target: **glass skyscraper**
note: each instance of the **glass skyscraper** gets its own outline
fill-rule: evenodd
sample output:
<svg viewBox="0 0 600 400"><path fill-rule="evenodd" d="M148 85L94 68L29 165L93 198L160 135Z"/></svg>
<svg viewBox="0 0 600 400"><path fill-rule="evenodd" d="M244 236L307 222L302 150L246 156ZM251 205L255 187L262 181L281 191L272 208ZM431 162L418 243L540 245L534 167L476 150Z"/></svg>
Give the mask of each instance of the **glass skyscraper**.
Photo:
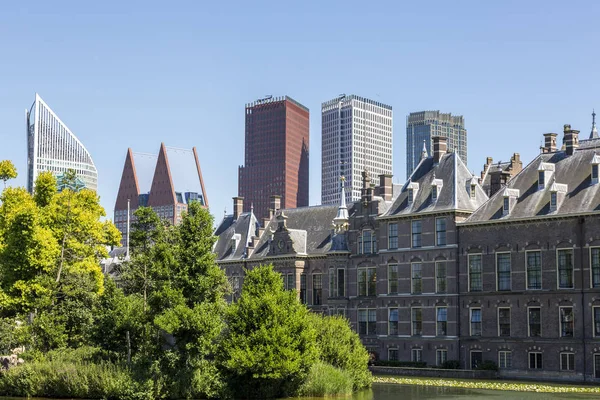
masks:
<svg viewBox="0 0 600 400"><path fill-rule="evenodd" d="M411 113L407 118L406 139L407 137L407 178L409 178L413 171L420 161L424 142L428 154L432 154L431 139L432 136L440 136L448 138L448 151L452 151L457 153L462 161L467 165L467 132L465 128L463 116L454 116L450 113L442 113L439 111L424 111Z"/></svg>
<svg viewBox="0 0 600 400"><path fill-rule="evenodd" d="M71 169L75 171L78 179L89 189L96 191L98 182L98 172L88 151L80 141L36 93L34 102L30 109L26 110L28 159L28 168L27 185L28 191L33 192L35 181L40 172L49 171L58 177Z"/></svg>

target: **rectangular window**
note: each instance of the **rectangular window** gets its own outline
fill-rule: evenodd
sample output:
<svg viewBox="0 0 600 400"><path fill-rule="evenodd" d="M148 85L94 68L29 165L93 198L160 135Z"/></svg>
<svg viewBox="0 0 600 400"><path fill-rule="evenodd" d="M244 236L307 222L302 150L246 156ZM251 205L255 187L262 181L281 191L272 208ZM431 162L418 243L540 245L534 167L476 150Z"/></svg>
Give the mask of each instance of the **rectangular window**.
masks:
<svg viewBox="0 0 600 400"><path fill-rule="evenodd" d="M435 262L436 274L436 293L446 293L447 289L447 283L446 262Z"/></svg>
<svg viewBox="0 0 600 400"><path fill-rule="evenodd" d="M388 249L397 249L398 247L398 224L396 223L389 223L388 226Z"/></svg>
<svg viewBox="0 0 600 400"><path fill-rule="evenodd" d="M414 192L412 188L410 189L408 189L408 203L411 204L412 204L413 200L413 196Z"/></svg>
<svg viewBox="0 0 600 400"><path fill-rule="evenodd" d="M504 197L503 202L503 212L504 214L508 214L510 211L510 198L508 197Z"/></svg>
<svg viewBox="0 0 600 400"><path fill-rule="evenodd" d="M593 308L593 321L594 327L593 329L595 338L596 337L600 337L600 307L596 306L594 307Z"/></svg>
<svg viewBox="0 0 600 400"><path fill-rule="evenodd" d="M322 274L314 274L313 277L313 305L321 305L322 303Z"/></svg>
<svg viewBox="0 0 600 400"><path fill-rule="evenodd" d="M411 361L414 362L422 362L422 349L418 348L413 348L411 352Z"/></svg>
<svg viewBox="0 0 600 400"><path fill-rule="evenodd" d="M399 361L399 353L398 349L389 349L388 352L388 360L391 361Z"/></svg>
<svg viewBox="0 0 600 400"><path fill-rule="evenodd" d="M445 246L446 244L446 218L436 218L436 245L439 246Z"/></svg>
<svg viewBox="0 0 600 400"><path fill-rule="evenodd" d="M541 369L543 368L542 361L542 353L540 352L530 352L529 355L529 368L532 369Z"/></svg>
<svg viewBox="0 0 600 400"><path fill-rule="evenodd" d="M295 274L287 274L287 278L286 287L287 290L294 290L296 289L296 285Z"/></svg>
<svg viewBox="0 0 600 400"><path fill-rule="evenodd" d="M469 291L482 291L482 254L471 254L468 256L469 270Z"/></svg>
<svg viewBox="0 0 600 400"><path fill-rule="evenodd" d="M412 263L411 266L411 293L414 294L420 294L422 291L422 280L421 263Z"/></svg>
<svg viewBox="0 0 600 400"><path fill-rule="evenodd" d="M471 308L470 311L470 332L471 336L481 336L482 334L482 330L481 309L479 308Z"/></svg>
<svg viewBox="0 0 600 400"><path fill-rule="evenodd" d="M559 289L568 289L573 288L573 253L572 249L557 250L558 257L557 261L558 265Z"/></svg>
<svg viewBox="0 0 600 400"><path fill-rule="evenodd" d="M478 350L476 350L470 352L471 360L471 369L476 369L482 364L483 360L483 352Z"/></svg>
<svg viewBox="0 0 600 400"><path fill-rule="evenodd" d="M529 336L532 337L541 337L541 308L537 307L530 307L528 310L528 314Z"/></svg>
<svg viewBox="0 0 600 400"><path fill-rule="evenodd" d="M372 252L372 232L369 230L364 230L362 234L363 249L363 253L366 254L371 254Z"/></svg>
<svg viewBox="0 0 600 400"><path fill-rule="evenodd" d="M306 284L306 274L301 274L300 279L300 300L302 304L307 304L307 300L306 295L307 291Z"/></svg>
<svg viewBox="0 0 600 400"><path fill-rule="evenodd" d="M358 312L358 333L362 335L367 334L368 309L359 309Z"/></svg>
<svg viewBox="0 0 600 400"><path fill-rule="evenodd" d="M552 191L551 193L550 202L550 208L552 211L556 210L557 204L557 192Z"/></svg>
<svg viewBox="0 0 600 400"><path fill-rule="evenodd" d="M390 294L394 294L398 293L398 265L389 265L388 268L388 293Z"/></svg>
<svg viewBox="0 0 600 400"><path fill-rule="evenodd" d="M414 336L418 336L422 335L422 310L420 307L416 307L411 309L411 327L412 335Z"/></svg>
<svg viewBox="0 0 600 400"><path fill-rule="evenodd" d="M367 331L369 335L375 335L376 333L376 323L377 325L376 309L368 309L368 324Z"/></svg>
<svg viewBox="0 0 600 400"><path fill-rule="evenodd" d="M499 362L498 365L500 369L510 369L512 366L512 352L510 351L499 351L498 354L498 358Z"/></svg>
<svg viewBox="0 0 600 400"><path fill-rule="evenodd" d="M511 312L510 308L498 308L498 320L499 332L499 336L503 336L506 337L510 336L511 330L511 316L510 312Z"/></svg>
<svg viewBox="0 0 600 400"><path fill-rule="evenodd" d="M559 307L560 321L560 337L574 337L574 316L572 307Z"/></svg>
<svg viewBox="0 0 600 400"><path fill-rule="evenodd" d="M422 233L422 229L421 220L413 220L411 223L412 245L413 248L417 248L421 247L422 243L421 238Z"/></svg>
<svg viewBox="0 0 600 400"><path fill-rule="evenodd" d="M527 289L532 290L537 290L542 288L542 279L541 256L541 251L526 251Z"/></svg>
<svg viewBox="0 0 600 400"><path fill-rule="evenodd" d="M497 279L497 286L499 291L511 291L511 253L496 253Z"/></svg>
<svg viewBox="0 0 600 400"><path fill-rule="evenodd" d="M337 290L336 279L335 268L329 268L329 297L337 297Z"/></svg>
<svg viewBox="0 0 600 400"><path fill-rule="evenodd" d="M545 186L545 171L539 171L538 174L538 185L539 189L543 189Z"/></svg>
<svg viewBox="0 0 600 400"><path fill-rule="evenodd" d="M560 353L560 369L563 371L574 371L575 368L574 363L574 353Z"/></svg>
<svg viewBox="0 0 600 400"><path fill-rule="evenodd" d="M337 268L337 293L338 297L344 297L345 295L345 269L341 268Z"/></svg>
<svg viewBox="0 0 600 400"><path fill-rule="evenodd" d="M436 365L438 366L442 366L447 360L447 350L445 349L437 349L436 352Z"/></svg>
<svg viewBox="0 0 600 400"><path fill-rule="evenodd" d="M447 307L437 307L436 310L436 334L439 336L446 336L447 334Z"/></svg>
<svg viewBox="0 0 600 400"><path fill-rule="evenodd" d="M596 183L598 182L599 174L599 169L598 164L593 164L592 167L592 180Z"/></svg>
<svg viewBox="0 0 600 400"><path fill-rule="evenodd" d="M388 334L391 335L398 335L398 320L399 320L398 316L399 312L398 308L390 308L389 310L388 325Z"/></svg>
<svg viewBox="0 0 600 400"><path fill-rule="evenodd" d="M437 199L438 194L438 190L437 185L433 185L431 191L432 202L435 202Z"/></svg>
<svg viewBox="0 0 600 400"><path fill-rule="evenodd" d="M591 248L590 253L591 262L592 286L594 288L600 288L600 248L596 247L597 248Z"/></svg>

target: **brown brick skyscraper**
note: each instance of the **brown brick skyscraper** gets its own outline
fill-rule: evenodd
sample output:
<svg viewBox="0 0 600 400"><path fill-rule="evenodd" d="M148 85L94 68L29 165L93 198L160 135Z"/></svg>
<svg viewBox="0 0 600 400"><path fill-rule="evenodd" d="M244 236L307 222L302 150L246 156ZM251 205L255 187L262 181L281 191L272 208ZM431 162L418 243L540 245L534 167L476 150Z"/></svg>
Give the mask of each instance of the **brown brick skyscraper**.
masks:
<svg viewBox="0 0 600 400"><path fill-rule="evenodd" d="M279 98L267 98L245 105L245 165L239 167L239 196L244 197L244 211L248 212L253 205L255 215L260 219L268 217L270 195L281 195L281 208L293 208L309 205L309 109L286 95Z"/></svg>

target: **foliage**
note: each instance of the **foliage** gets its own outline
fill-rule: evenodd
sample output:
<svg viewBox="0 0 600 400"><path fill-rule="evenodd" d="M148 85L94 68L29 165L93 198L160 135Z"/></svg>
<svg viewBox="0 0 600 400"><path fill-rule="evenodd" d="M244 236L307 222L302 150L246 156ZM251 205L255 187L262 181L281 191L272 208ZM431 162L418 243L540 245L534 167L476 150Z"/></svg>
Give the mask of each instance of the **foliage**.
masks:
<svg viewBox="0 0 600 400"><path fill-rule="evenodd" d="M309 319L307 310L298 300L295 291L285 291L281 277L271 266L260 266L248 272L245 278L240 299L230 307L226 316L227 330L221 346L221 366L234 394L239 397L284 397L296 394L300 386L306 379L311 367L317 360L316 332Z"/></svg>
<svg viewBox="0 0 600 400"><path fill-rule="evenodd" d="M0 355L5 355L10 354L11 351L16 348L27 344L30 336L30 332L27 326L23 322L13 318L0 318Z"/></svg>
<svg viewBox="0 0 600 400"><path fill-rule="evenodd" d="M299 395L310 397L322 397L348 395L353 392L353 379L349 372L322 362L317 362L311 367L310 372L306 380L299 389Z"/></svg>
<svg viewBox="0 0 600 400"><path fill-rule="evenodd" d="M490 360L485 360L476 368L479 370L483 370L498 371L498 367L496 363L494 361Z"/></svg>
<svg viewBox="0 0 600 400"><path fill-rule="evenodd" d="M383 360L379 360L374 363L375 366L404 367L411 368L426 368L427 366L426 362L406 361L397 361Z"/></svg>
<svg viewBox="0 0 600 400"><path fill-rule="evenodd" d="M4 180L4 185L6 188L6 183L9 179L13 179L17 177L17 171L13 163L9 160L3 160L1 161L0 162L0 180Z"/></svg>
<svg viewBox="0 0 600 400"><path fill-rule="evenodd" d="M460 363L458 360L446 360L441 366L442 369L459 369L461 368Z"/></svg>
<svg viewBox="0 0 600 400"><path fill-rule="evenodd" d="M339 316L322 316L318 314L311 314L310 319L317 332L317 344L321 360L325 363L329 364L346 372L351 377L354 391L367 387L371 385L372 376L368 368L369 354L362 344L358 335L351 328L347 319Z"/></svg>

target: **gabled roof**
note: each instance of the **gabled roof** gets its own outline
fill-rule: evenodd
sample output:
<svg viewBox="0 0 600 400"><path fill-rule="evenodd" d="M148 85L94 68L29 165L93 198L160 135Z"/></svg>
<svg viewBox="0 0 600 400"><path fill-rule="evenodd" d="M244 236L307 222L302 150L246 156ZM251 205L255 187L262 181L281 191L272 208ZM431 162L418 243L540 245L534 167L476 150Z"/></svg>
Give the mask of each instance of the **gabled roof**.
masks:
<svg viewBox="0 0 600 400"><path fill-rule="evenodd" d="M158 158L157 155L145 153L132 152L133 164L138 186L138 194L148 193L150 190Z"/></svg>
<svg viewBox="0 0 600 400"><path fill-rule="evenodd" d="M540 154L507 184L507 188L519 190L519 196L517 200L511 207L509 214L503 216L502 211L504 198L503 191L498 192L486 203L468 218L465 223L478 223L540 217L552 215L557 216L588 212L600 211L600 184L591 185L591 161L596 153L592 149L579 148L570 157L563 151ZM544 189L538 189L538 170L541 163L550 163L554 165L554 172L546 184ZM560 185L566 185L566 193L563 199L558 202L556 211L550 209L550 192L552 188L564 187Z"/></svg>
<svg viewBox="0 0 600 400"><path fill-rule="evenodd" d="M251 241L252 236L256 235L259 225L258 220L252 212L242 213L235 221L232 215L227 215L219 225L214 234L218 237L213 251L217 254L217 260L233 260L245 258L246 248L247 244ZM236 234L240 235L235 250L234 248L233 241Z"/></svg>
<svg viewBox="0 0 600 400"><path fill-rule="evenodd" d="M401 193L396 197L392 204L382 217L399 216L425 212L437 212L453 210L474 211L488 199L485 193L479 184L475 184L475 198L471 199L470 190L473 177L471 173L456 153L448 153L443 156L438 164L434 163L433 157L426 158L421 161L404 186ZM431 187L434 180L443 180L443 187L438 191L437 200L433 201L431 194ZM409 205L408 196L408 190L412 183L418 184L418 189L414 194L414 201Z"/></svg>

